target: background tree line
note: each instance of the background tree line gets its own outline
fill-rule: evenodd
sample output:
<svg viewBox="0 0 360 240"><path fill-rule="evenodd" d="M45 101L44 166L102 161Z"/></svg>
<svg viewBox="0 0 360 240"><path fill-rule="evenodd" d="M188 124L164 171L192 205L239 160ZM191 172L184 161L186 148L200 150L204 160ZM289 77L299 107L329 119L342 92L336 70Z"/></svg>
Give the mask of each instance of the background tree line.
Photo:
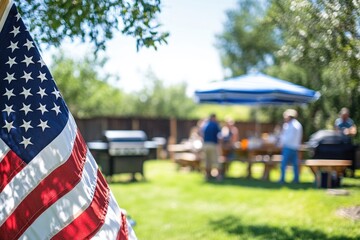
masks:
<svg viewBox="0 0 360 240"><path fill-rule="evenodd" d="M142 88L132 93L126 93L109 83L113 76L101 74L101 70L106 62L106 58L101 59L90 54L78 60L67 57L62 51L53 55L53 62L51 67L53 76L56 81L59 88L73 115L80 118L99 116L132 116L155 117L170 117L187 118L191 117L191 113L196 106L192 99L186 96L186 83L169 86L165 86L163 81L157 78L150 70L147 76L143 76L147 80Z"/></svg>
<svg viewBox="0 0 360 240"><path fill-rule="evenodd" d="M166 85L164 80L160 79L149 69L147 73L144 77L144 83L142 87L136 91L127 93L116 87L112 80L117 77L103 73L102 68L108 59L88 54L81 58L76 60L66 55L63 51L59 51L52 56L53 61L50 67L53 76L70 110L75 117L80 118L86 118L102 116L116 117L114 116L129 117L134 116L139 117L162 118L197 119L203 118L211 112L217 113L221 120L226 116L231 116L237 120L245 121L249 121L249 110L245 107L200 105L195 103L192 97L187 95L187 86L185 82L171 85Z"/></svg>

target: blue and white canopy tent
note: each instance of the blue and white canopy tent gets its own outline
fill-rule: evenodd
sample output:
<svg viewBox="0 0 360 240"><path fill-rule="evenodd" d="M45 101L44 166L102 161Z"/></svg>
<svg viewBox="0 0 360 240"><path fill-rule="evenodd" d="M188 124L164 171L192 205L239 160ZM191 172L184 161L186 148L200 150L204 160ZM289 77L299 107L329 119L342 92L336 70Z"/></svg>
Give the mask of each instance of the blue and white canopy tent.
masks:
<svg viewBox="0 0 360 240"><path fill-rule="evenodd" d="M296 84L273 77L260 73L253 73L249 74L243 75L222 81L212 82L201 88L195 91L195 100L197 103L218 104L249 105L258 107L272 105L300 105L309 103L315 101L320 98L320 93ZM259 133L258 124L256 120L256 132Z"/></svg>
<svg viewBox="0 0 360 240"><path fill-rule="evenodd" d="M320 93L295 84L260 73L254 73L240 76L227 80L214 82L210 83L203 87L195 91L195 101L199 103L228 104L259 105L279 105L286 104L290 105L297 104L305 104L316 100L320 97Z"/></svg>

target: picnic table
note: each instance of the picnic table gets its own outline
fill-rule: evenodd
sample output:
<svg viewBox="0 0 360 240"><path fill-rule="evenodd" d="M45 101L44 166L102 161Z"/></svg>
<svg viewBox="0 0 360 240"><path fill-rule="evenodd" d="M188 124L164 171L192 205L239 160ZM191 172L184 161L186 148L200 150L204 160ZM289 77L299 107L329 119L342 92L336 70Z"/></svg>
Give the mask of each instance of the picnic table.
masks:
<svg viewBox="0 0 360 240"><path fill-rule="evenodd" d="M329 188L333 187L334 183L334 181L338 183L340 187L340 181L342 176L343 178L344 171L347 167L351 166L352 162L351 160L328 159L309 159L304 162L304 165L309 167L313 173L315 178L315 183L317 187L322 187L322 176L326 177L325 181L326 185L325 187Z"/></svg>
<svg viewBox="0 0 360 240"><path fill-rule="evenodd" d="M247 164L247 172L246 177L251 178L252 176L252 168L254 164L264 164L264 170L262 176L262 180L269 180L271 170L273 169L281 163L281 148L271 143L264 143L254 148L247 148L245 149L239 146L235 148L235 156L233 161L240 161ZM189 167L193 169L199 170L200 168L201 153L202 149L200 148L195 148L192 144L186 143L174 144L168 144L168 150L170 154L170 158L181 167ZM304 144L299 151L299 166L303 165L301 161L304 152L308 150ZM224 159L224 167L226 170L231 161ZM224 154L227 150L222 150Z"/></svg>
<svg viewBox="0 0 360 240"><path fill-rule="evenodd" d="M252 166L255 164L264 164L264 169L262 177L263 180L269 180L271 170L278 166L281 162L281 148L276 145L272 143L264 143L255 148L251 149L236 148L237 161L238 160L248 164L247 169L247 177L250 178L252 177ZM301 167L303 164L303 157L305 152L309 151L309 149L306 145L302 145L298 151L299 157L298 156L299 162L299 171L301 171Z"/></svg>
<svg viewBox="0 0 360 240"><path fill-rule="evenodd" d="M170 154L170 158L180 167L178 168L186 167L190 167L191 170L195 170L199 171L200 169L201 151L201 147L198 147L195 143L195 146L193 143L185 142L186 143L174 144L169 144L168 146L168 150Z"/></svg>
<svg viewBox="0 0 360 240"><path fill-rule="evenodd" d="M236 161L237 160L241 161L247 164L247 177L250 178L252 177L252 168L253 164L263 164L264 166L264 170L263 174L262 179L267 180L269 179L269 174L271 169L279 163L279 160L276 160L272 157L281 153L281 149L275 145L273 144L263 144L257 148L249 149L235 148L236 157ZM278 159L280 158L275 158Z"/></svg>

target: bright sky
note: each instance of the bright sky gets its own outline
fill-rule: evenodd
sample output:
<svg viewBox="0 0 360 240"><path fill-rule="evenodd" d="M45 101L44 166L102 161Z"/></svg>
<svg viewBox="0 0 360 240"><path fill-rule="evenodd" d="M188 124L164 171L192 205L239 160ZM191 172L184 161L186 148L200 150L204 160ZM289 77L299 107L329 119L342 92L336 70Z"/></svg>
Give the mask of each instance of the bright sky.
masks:
<svg viewBox="0 0 360 240"><path fill-rule="evenodd" d="M106 55L110 58L106 66L106 71L117 75L121 78L115 85L127 92L131 92L140 89L146 80L146 74L150 68L153 73L167 85L183 82L187 82L188 86L188 93L191 94L197 88L213 80L220 80L224 78L224 73L221 65L219 52L215 47L215 34L220 34L223 30L223 25L226 20L226 10L233 9L237 6L237 0L162 0L162 11L159 18L163 25L162 29L170 32L167 45L159 45L158 50L142 48L138 53L136 50L136 42L134 38L129 37L125 37L120 34L108 43ZM72 45L74 52L82 53L86 52L86 46ZM46 62L47 58L46 53L44 57Z"/></svg>

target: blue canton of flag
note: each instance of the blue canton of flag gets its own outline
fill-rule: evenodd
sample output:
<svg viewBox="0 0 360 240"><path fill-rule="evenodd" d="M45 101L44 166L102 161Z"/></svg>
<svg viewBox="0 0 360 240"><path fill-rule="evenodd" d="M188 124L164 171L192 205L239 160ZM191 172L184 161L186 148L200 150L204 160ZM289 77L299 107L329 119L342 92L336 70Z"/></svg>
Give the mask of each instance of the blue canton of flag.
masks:
<svg viewBox="0 0 360 240"><path fill-rule="evenodd" d="M62 98L47 67L44 63L38 50L35 46L34 42L17 13L13 25L9 22L5 24L1 33L0 38L3 39L0 46L0 64L1 68L0 75L0 105L1 115L0 124L1 128L0 131L1 139L17 154L26 162L28 163L51 141L60 133L66 124L68 119L68 111ZM12 6L11 13L16 11L15 5Z"/></svg>

